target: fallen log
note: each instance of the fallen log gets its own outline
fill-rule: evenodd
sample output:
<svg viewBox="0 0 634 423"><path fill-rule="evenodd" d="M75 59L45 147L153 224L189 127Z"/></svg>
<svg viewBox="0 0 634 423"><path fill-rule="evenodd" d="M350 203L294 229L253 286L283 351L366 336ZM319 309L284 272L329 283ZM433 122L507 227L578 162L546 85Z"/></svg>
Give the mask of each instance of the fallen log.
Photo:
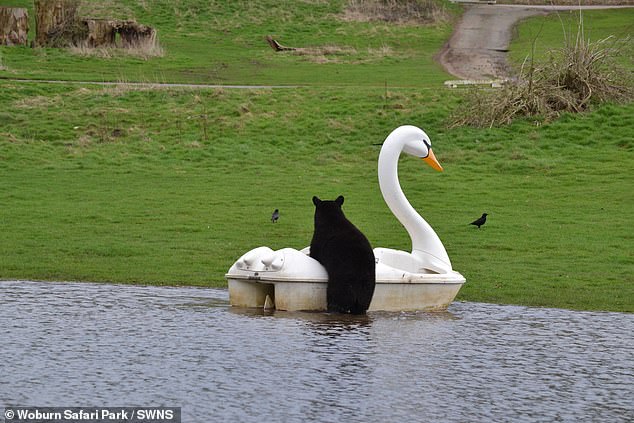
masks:
<svg viewBox="0 0 634 423"><path fill-rule="evenodd" d="M297 50L297 48L282 46L278 41L274 40L271 36L267 36L266 39L271 48L277 52L282 51L293 51Z"/></svg>

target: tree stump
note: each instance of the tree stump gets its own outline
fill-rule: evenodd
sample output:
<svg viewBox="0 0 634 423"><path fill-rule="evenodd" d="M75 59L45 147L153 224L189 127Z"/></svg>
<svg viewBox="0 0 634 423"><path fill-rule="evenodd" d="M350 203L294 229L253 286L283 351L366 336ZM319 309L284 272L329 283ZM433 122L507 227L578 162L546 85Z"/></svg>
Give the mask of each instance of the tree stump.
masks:
<svg viewBox="0 0 634 423"><path fill-rule="evenodd" d="M79 0L35 0L36 26L36 35L35 44L38 46L61 47L66 47L74 44L86 38L87 26L77 19L77 11L79 4Z"/></svg>
<svg viewBox="0 0 634 423"><path fill-rule="evenodd" d="M138 23L135 21L121 21L118 31L121 38L121 48L128 48L151 47L156 44L156 31L154 28Z"/></svg>
<svg viewBox="0 0 634 423"><path fill-rule="evenodd" d="M118 23L117 21L102 19L83 19L82 22L84 22L88 29L88 33L86 42L88 47L94 48L97 47L113 47L115 46Z"/></svg>
<svg viewBox="0 0 634 423"><path fill-rule="evenodd" d="M36 38L35 42L36 46L57 47L68 47L75 46L93 48L104 47L147 48L157 47L157 33L155 29L132 20L123 21L107 19L82 18L78 16L79 0L35 0L36 22Z"/></svg>
<svg viewBox="0 0 634 423"><path fill-rule="evenodd" d="M0 7L0 45L12 46L15 45L27 45L28 32L29 28L28 19L28 9L22 8Z"/></svg>

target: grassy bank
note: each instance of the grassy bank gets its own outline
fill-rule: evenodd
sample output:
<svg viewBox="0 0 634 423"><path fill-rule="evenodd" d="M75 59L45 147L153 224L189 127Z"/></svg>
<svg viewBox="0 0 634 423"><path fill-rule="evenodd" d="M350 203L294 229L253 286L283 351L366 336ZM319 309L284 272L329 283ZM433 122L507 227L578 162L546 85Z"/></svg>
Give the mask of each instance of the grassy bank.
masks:
<svg viewBox="0 0 634 423"><path fill-rule="evenodd" d="M447 76L430 60L448 32L447 27L426 28L332 19L331 3L296 8L303 20L270 17L280 9L253 11L247 23L238 21L240 15L227 5L216 26L229 34L223 41L248 46L267 66L246 63L249 59L218 41L212 54L199 46L209 38L207 2L187 2L190 9L198 5L200 12L180 21L165 2L152 2L152 15L125 3L141 22L157 25L166 56L154 59L78 57L63 50L0 49L0 279L19 278L224 286L223 274L238 256L256 246L304 248L312 237L313 194L328 199L344 194L346 215L365 232L373 245L408 250L409 238L382 201L375 176L379 144L394 127L408 122L427 129L445 173L436 173L416 160L401 159L400 178L407 197L436 230L446 246L454 267L468 278L458 299L596 310L634 311L634 240L628 226L633 219L634 107L606 105L586 115L568 115L548 125L521 120L508 127L491 129L447 128L448 117L460 98L437 83ZM102 86L13 82L1 77L146 80L156 67L168 82L297 83L305 88L245 90L219 89L149 89L130 86ZM286 45L331 44L350 46L370 58L373 46L385 45L386 57L359 62L346 55L322 64L300 55L276 56L258 37L274 32ZM480 231L467 224L485 211L491 216ZM268 221L274 208L280 208L280 222L274 225ZM292 38L280 29L286 25L295 27ZM204 73L203 67L221 69L216 73ZM186 2L171 3L181 9Z"/></svg>
<svg viewBox="0 0 634 423"><path fill-rule="evenodd" d="M169 284L179 283L222 286L224 272L240 254L258 245L301 248L309 244L312 231L312 194L327 198L345 194L347 215L367 234L373 245L409 249L408 237L384 205L376 181L377 144L396 125L407 122L427 128L446 171L437 175L414 160L402 160L400 172L404 191L443 239L455 266L469 281L460 294L460 299L591 309L632 310L633 239L628 228L634 214L630 195L634 160L631 132L634 107L607 106L586 116L568 116L553 124L537 127L526 121L499 130L445 129L444 121L455 99L446 94L392 91L386 100L383 90L213 90L201 91L32 85L3 82L2 147L0 158L2 242L0 248L2 278L68 279ZM485 210L491 219L480 231L467 224ZM273 225L268 221L273 208L281 209L280 223Z"/></svg>

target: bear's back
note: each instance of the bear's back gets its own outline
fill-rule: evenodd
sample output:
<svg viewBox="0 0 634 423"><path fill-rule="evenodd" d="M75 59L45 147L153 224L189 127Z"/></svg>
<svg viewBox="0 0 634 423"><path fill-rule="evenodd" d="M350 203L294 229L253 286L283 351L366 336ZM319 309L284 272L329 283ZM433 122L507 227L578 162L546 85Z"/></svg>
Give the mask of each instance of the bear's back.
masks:
<svg viewBox="0 0 634 423"><path fill-rule="evenodd" d="M316 196L313 200L316 206L315 217L315 229L311 245L311 256L320 262L325 268L329 276L328 291L328 309L332 311L359 313L364 313L369 306L375 288L375 259L370 242L360 230L346 218L341 208L343 196L334 201L315 201Z"/></svg>

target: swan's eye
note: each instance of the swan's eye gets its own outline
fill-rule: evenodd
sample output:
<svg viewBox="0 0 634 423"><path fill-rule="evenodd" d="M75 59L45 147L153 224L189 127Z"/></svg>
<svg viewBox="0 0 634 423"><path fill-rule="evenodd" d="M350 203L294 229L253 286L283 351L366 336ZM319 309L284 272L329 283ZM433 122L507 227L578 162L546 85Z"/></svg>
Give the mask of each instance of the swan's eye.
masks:
<svg viewBox="0 0 634 423"><path fill-rule="evenodd" d="M429 155L429 150L431 150L431 145L429 141L425 139L422 140L425 145L426 145L428 152L427 156L426 157Z"/></svg>

